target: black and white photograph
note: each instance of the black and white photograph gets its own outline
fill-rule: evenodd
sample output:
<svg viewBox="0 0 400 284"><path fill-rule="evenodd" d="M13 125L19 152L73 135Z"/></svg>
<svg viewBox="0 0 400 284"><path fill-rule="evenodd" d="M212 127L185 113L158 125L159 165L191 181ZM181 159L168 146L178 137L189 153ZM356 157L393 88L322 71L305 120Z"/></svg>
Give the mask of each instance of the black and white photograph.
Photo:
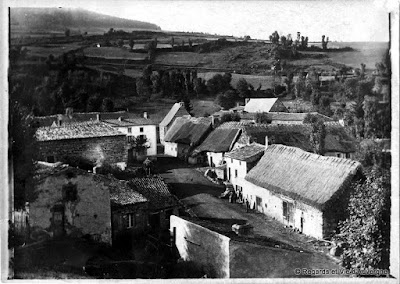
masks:
<svg viewBox="0 0 400 284"><path fill-rule="evenodd" d="M41 280L131 280L144 283L156 279L171 282L194 279L200 282L221 279L226 283L258 281L272 283L283 278L304 283L308 279L346 283L363 279L369 283L399 283L399 4L394 1L293 1L196 0L22 1L13 0L1 3L1 60L2 64L1 131L2 176L1 215L1 280L7 282Z"/></svg>

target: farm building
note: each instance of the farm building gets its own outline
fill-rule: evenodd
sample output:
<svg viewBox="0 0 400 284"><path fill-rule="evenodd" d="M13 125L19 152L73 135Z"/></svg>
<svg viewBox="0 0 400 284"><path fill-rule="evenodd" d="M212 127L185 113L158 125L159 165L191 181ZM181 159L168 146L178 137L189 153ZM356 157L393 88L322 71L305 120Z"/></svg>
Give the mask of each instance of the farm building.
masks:
<svg viewBox="0 0 400 284"><path fill-rule="evenodd" d="M133 190L125 181L113 179L109 186L110 190L111 211L112 219L112 236L114 244L125 245L125 244L130 245L134 242L136 237L144 233L148 227L148 200L141 194Z"/></svg>
<svg viewBox="0 0 400 284"><path fill-rule="evenodd" d="M266 114L268 122L271 124L304 124L304 120L308 114L315 116L324 121L333 121L333 119L324 115L320 114L316 112L306 113L299 113L279 112L271 112ZM256 118L255 114L253 113L246 113L241 116L241 121L251 121L255 122Z"/></svg>
<svg viewBox="0 0 400 284"><path fill-rule="evenodd" d="M169 228L169 219L171 215L179 215L180 204L178 200L175 196L171 194L166 183L159 177L148 177L146 178L134 178L129 180L128 184L134 191L139 193L145 197L148 201L149 224L152 230L161 230Z"/></svg>
<svg viewBox="0 0 400 284"><path fill-rule="evenodd" d="M278 98L249 98L251 99L246 99L246 104L244 108L244 111L248 113L269 112L288 112L287 108L284 105Z"/></svg>
<svg viewBox="0 0 400 284"><path fill-rule="evenodd" d="M101 165L102 163L113 164L122 164L127 162L127 152L125 135L107 124L99 121L86 121L88 122L63 123L56 126L47 126L38 128L35 134L39 149L38 158L40 160L49 162L64 161L69 161L72 159L83 159L95 165Z"/></svg>
<svg viewBox="0 0 400 284"><path fill-rule="evenodd" d="M252 143L252 144L241 147L233 150L225 154L225 158L227 170L227 178L234 187L235 190L240 200L244 191L242 190L246 174L252 169L263 155L265 150L265 146L257 143Z"/></svg>
<svg viewBox="0 0 400 284"><path fill-rule="evenodd" d="M159 124L159 135L160 141L163 145L164 143L164 138L169 129L172 125L177 117L180 117L185 116L189 117L190 115L186 110L182 102L179 103L175 103L170 110Z"/></svg>
<svg viewBox="0 0 400 284"><path fill-rule="evenodd" d="M319 269L339 269L340 265L335 265L326 260L326 256L319 255L312 253L306 253L298 249L286 246L284 249L279 247L285 246L280 242L275 240L273 245L264 242L256 236L247 234L240 234L236 235L232 230L232 224L225 222L215 222L201 218L180 217L172 216L171 219L170 232L173 237L177 251L182 259L196 263L200 267L204 269L208 278L249 278L296 277L296 268L301 267L315 267ZM331 275L326 275L326 277L331 277Z"/></svg>
<svg viewBox="0 0 400 284"><path fill-rule="evenodd" d="M355 161L332 157L326 157L306 152L297 148L280 145L272 145L267 147L263 156L254 168L249 171L245 178L246 182L243 186L243 197L249 200L252 208L276 219L286 225L294 227L303 233L318 238L329 237L335 230L339 221L343 219L345 213L350 192L349 187L351 182L360 177L361 164Z"/></svg>
<svg viewBox="0 0 400 284"><path fill-rule="evenodd" d="M30 201L29 206L29 218L31 235L34 239L40 235L46 235L50 237L68 236L77 237L86 235L97 241L108 243L112 243L111 234L111 219L110 196L109 190L111 182L109 178L101 175L90 173L83 170L59 163L53 164L38 161L34 179L35 183L33 196Z"/></svg>
<svg viewBox="0 0 400 284"><path fill-rule="evenodd" d="M146 141L145 145L142 149L134 151L131 150L129 151L130 155L129 159L133 159L134 155L146 157L147 156L153 156L157 155L157 123L151 119L147 117L146 111L142 117L130 118L125 119L122 117L115 119L108 119L102 120L106 123L110 125L126 135L126 138L129 149L131 149L135 143L135 139L140 137Z"/></svg>
<svg viewBox="0 0 400 284"><path fill-rule="evenodd" d="M198 146L211 129L211 118L178 117L172 125L166 134L164 139L165 147L165 154L170 156L182 158L186 158L187 156L194 147Z"/></svg>
<svg viewBox="0 0 400 284"><path fill-rule="evenodd" d="M207 137L193 152L191 156L196 157L200 154L205 153L207 157L208 165L212 167L219 166L225 163L224 157L225 153L230 151L238 138L241 132L240 128L235 126L231 127L230 123L224 123L212 131Z"/></svg>

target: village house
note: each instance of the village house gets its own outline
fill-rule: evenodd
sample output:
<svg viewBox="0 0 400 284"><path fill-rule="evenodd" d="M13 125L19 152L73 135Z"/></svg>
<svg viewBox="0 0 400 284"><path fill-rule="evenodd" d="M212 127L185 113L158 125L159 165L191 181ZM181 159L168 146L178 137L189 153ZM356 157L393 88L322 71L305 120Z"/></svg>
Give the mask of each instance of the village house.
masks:
<svg viewBox="0 0 400 284"><path fill-rule="evenodd" d="M198 118L190 117L178 117L168 131L164 139L165 147L165 154L171 156L181 158L186 158L191 151L194 147L198 146L211 129L211 118L206 118L202 117Z"/></svg>
<svg viewBox="0 0 400 284"><path fill-rule="evenodd" d="M126 245L131 246L137 239L140 236L146 232L148 228L148 200L141 194L132 189L127 183L127 181L112 179L109 185L110 193L111 212L112 224L112 235L113 243L122 246Z"/></svg>
<svg viewBox="0 0 400 284"><path fill-rule="evenodd" d="M333 119L327 116L317 113L319 112L302 113L280 112L271 112L265 114L268 123L273 124L304 124L304 120L308 114L310 114L325 122L332 121L333 121ZM243 113L241 116L241 121L245 121L256 122L256 114L254 113Z"/></svg>
<svg viewBox="0 0 400 284"><path fill-rule="evenodd" d="M102 120L106 123L110 125L126 135L126 139L129 149L130 156L127 158L132 159L135 154L145 157L148 156L157 156L157 123L151 119L148 118L147 112L144 112L143 117L136 117L126 118L120 117L116 119L108 119ZM131 151L134 144L135 139L141 137L145 141L146 141L145 146L139 151Z"/></svg>
<svg viewBox="0 0 400 284"><path fill-rule="evenodd" d="M205 153L208 163L209 167L217 167L225 164L224 155L232 149L234 144L238 138L241 132L241 129L228 123L224 123L213 130L201 144L192 152L192 157L196 157Z"/></svg>
<svg viewBox="0 0 400 284"><path fill-rule="evenodd" d="M321 269L340 269L339 265L327 260L326 256L313 253L308 253L301 250L286 246L277 240L272 245L262 241L264 239L251 234L235 234L232 230L232 224L215 222L201 218L171 216L170 233L173 237L176 248L181 258L186 261L190 261L196 264L203 269L208 278L271 278L296 277L296 268L303 267ZM326 277L332 277L329 273Z"/></svg>
<svg viewBox="0 0 400 284"><path fill-rule="evenodd" d="M272 145L267 147L263 156L254 168L249 171L245 178L245 184L243 184L243 197L249 201L252 208L272 217L286 225L294 228L305 234L318 238L325 238L330 236L336 229L338 222L343 219L347 207L350 183L360 177L361 171L361 164L355 161L333 157L327 157L309 153L297 148L280 145Z"/></svg>
<svg viewBox="0 0 400 284"><path fill-rule="evenodd" d="M289 112L288 110L281 101L277 98L246 98L246 103L244 108L244 112L250 113L277 112Z"/></svg>
<svg viewBox="0 0 400 284"><path fill-rule="evenodd" d="M60 163L53 164L44 162L38 162L36 166L36 170L34 178L35 183L34 190L29 203L29 221L31 238L36 239L41 237L56 237L67 236L76 237L89 236L92 240L112 244L111 230L110 185L110 179L104 176L92 173Z"/></svg>
<svg viewBox="0 0 400 284"><path fill-rule="evenodd" d="M243 192L242 188L245 181L245 177L248 172L252 169L263 155L266 148L265 146L257 143L252 143L252 144L241 147L233 150L225 154L225 158L227 170L227 178L233 186L240 200L242 200Z"/></svg>
<svg viewBox="0 0 400 284"><path fill-rule="evenodd" d="M164 138L166 134L174 122L177 117L181 117L185 116L186 117L190 117L190 115L186 110L182 101L178 103L175 103L160 123L159 126L159 137L161 144L164 144Z"/></svg>
<svg viewBox="0 0 400 284"><path fill-rule="evenodd" d="M224 125L231 125L231 127L237 127L241 129L241 133L233 147L233 149L247 145L254 142L265 145L267 140L269 144L281 144L283 145L297 147L305 151L314 152L314 148L310 140L310 136L312 132L312 126L309 124L284 124L280 125L270 124L260 124L242 121L240 122L228 122ZM324 156L332 156L351 159L355 156L357 141L347 133L344 127L337 122L325 122L326 132L326 136L324 140Z"/></svg>
<svg viewBox="0 0 400 284"><path fill-rule="evenodd" d="M72 159L84 159L93 164L98 166L104 163L112 165L115 164L125 167L127 160L127 152L125 135L104 122L98 121L87 121L85 122L67 123L51 126L45 126L37 128L35 135L38 142L38 160L46 161L52 163L58 161L66 162Z"/></svg>
<svg viewBox="0 0 400 284"><path fill-rule="evenodd" d="M134 178L129 180L128 184L134 191L139 193L143 196L148 200L148 204L149 224L152 230L163 230L169 227L169 220L171 215L175 215L179 216L180 203L176 196L172 195L169 190L167 184L159 177L147 177L145 178Z"/></svg>

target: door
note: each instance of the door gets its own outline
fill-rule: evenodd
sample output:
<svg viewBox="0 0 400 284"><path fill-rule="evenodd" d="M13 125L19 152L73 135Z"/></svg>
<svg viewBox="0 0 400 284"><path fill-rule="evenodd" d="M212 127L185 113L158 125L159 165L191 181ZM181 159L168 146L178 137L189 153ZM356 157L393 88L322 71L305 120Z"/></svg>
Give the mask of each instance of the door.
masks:
<svg viewBox="0 0 400 284"><path fill-rule="evenodd" d="M149 217L149 222L152 230L158 230L160 227L160 213L151 213Z"/></svg>
<svg viewBox="0 0 400 284"><path fill-rule="evenodd" d="M228 180L231 180L231 169L229 166L228 171Z"/></svg>
<svg viewBox="0 0 400 284"><path fill-rule="evenodd" d="M214 167L213 160L212 156L210 156L210 167Z"/></svg>
<svg viewBox="0 0 400 284"><path fill-rule="evenodd" d="M256 196L256 207L257 211L262 212L263 212L262 202L262 198L258 196Z"/></svg>
<svg viewBox="0 0 400 284"><path fill-rule="evenodd" d="M293 203L287 202L288 201L283 201L283 219L286 224L292 225L293 223L293 214L294 208Z"/></svg>
<svg viewBox="0 0 400 284"><path fill-rule="evenodd" d="M65 220L64 213L64 206L60 205L53 207L52 225L54 236L55 237L59 237L63 236L65 232L64 227L64 218Z"/></svg>
<svg viewBox="0 0 400 284"><path fill-rule="evenodd" d="M300 232L303 233L303 228L305 219L304 218L304 214L302 211L301 215L300 224Z"/></svg>

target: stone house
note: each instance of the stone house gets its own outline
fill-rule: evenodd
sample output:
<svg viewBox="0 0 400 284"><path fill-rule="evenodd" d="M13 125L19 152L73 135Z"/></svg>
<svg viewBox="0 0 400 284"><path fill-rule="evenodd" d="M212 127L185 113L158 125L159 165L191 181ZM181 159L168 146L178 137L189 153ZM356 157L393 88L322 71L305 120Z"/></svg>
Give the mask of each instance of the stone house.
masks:
<svg viewBox="0 0 400 284"><path fill-rule="evenodd" d="M263 156L254 168L246 175L243 187L243 197L249 200L252 208L272 217L286 225L294 228L305 234L318 238L329 237L336 229L338 222L344 218L350 192L349 187L352 181L360 177L361 173L361 166L359 162L341 158L321 156L316 154L309 153L297 148L280 145L272 145L267 147Z"/></svg>
<svg viewBox="0 0 400 284"><path fill-rule="evenodd" d="M335 264L331 261L327 260L326 256L314 253L306 253L298 249L289 249L274 246L279 243L278 239L273 245L262 242L263 237L259 238L254 234L238 235L232 232L232 224L213 222L209 220L198 218L171 216L170 232L172 236L177 250L181 258L187 261L191 261L195 263L204 270L208 278L282 278L287 277L294 278L299 276L296 273L296 268L306 267L320 270L327 269L340 269L340 266ZM329 273L326 277L333 277ZM311 278L316 275L310 275Z"/></svg>
<svg viewBox="0 0 400 284"><path fill-rule="evenodd" d="M264 113L275 112L289 112L288 110L281 101L277 98L249 98L251 99L246 99L246 103L244 108L244 112L251 113L261 113L266 112Z"/></svg>
<svg viewBox="0 0 400 284"><path fill-rule="evenodd" d="M146 112L145 112L143 117L135 118L126 118L120 117L116 119L110 119L102 120L106 123L117 129L120 132L125 134L128 147L131 148L133 143L134 139L140 136L146 140L145 147L141 153L136 153L145 156L157 156L157 123L151 119L149 119ZM131 151L130 151L131 155L135 154ZM132 156L128 158L133 158Z"/></svg>
<svg viewBox="0 0 400 284"><path fill-rule="evenodd" d="M256 165L259 160L263 155L265 150L265 146L257 143L254 143L235 149L230 152L226 153L225 158L227 170L227 178L234 187L239 197L242 197L243 193L243 185L245 182L245 177L248 172Z"/></svg>
<svg viewBox="0 0 400 284"><path fill-rule="evenodd" d="M114 164L127 163L127 151L125 139L125 135L107 124L99 121L88 121L86 122L67 123L55 126L44 126L38 128L35 135L38 142L39 153L38 154L38 160L50 162L63 161L73 158L84 159L94 164L99 165L103 163Z"/></svg>
<svg viewBox="0 0 400 284"><path fill-rule="evenodd" d="M232 149L241 132L241 129L235 125L232 126L229 122L223 124L219 126L210 133L207 137L193 152L191 156L196 157L205 153L209 167L217 167L225 163L224 155Z"/></svg>
<svg viewBox="0 0 400 284"><path fill-rule="evenodd" d="M174 122L176 118L185 116L186 117L190 117L190 115L186 110L182 101L178 103L175 103L159 124L159 137L161 144L164 144L164 138L166 134Z"/></svg>
<svg viewBox="0 0 400 284"><path fill-rule="evenodd" d="M314 148L311 142L310 137L312 130L312 126L309 124L284 124L280 125L268 124L261 124L245 122L228 122L233 127L239 127L242 131L233 148L236 148L244 146L254 142L265 145L267 140L269 144L280 144L288 146L296 147L308 152L314 152ZM343 126L336 122L325 122L326 136L324 140L324 156L332 156L352 159L356 151L357 142L353 137L348 134Z"/></svg>
<svg viewBox="0 0 400 284"><path fill-rule="evenodd" d="M110 179L104 176L92 173L60 163L53 164L41 162L38 162L34 179L35 183L34 191L29 203L29 219L31 234L33 238L38 235L47 235L51 237L55 237L70 236L74 237L89 236L92 240L112 244L111 229L111 219L110 196L109 189L110 183Z"/></svg>
<svg viewBox="0 0 400 284"><path fill-rule="evenodd" d="M166 183L159 177L147 177L145 178L134 178L129 180L128 184L134 191L139 193L143 196L148 200L148 206L149 224L152 230L163 230L169 227L169 220L171 215L175 215L179 216L179 210L181 206L177 197L171 194Z"/></svg>
<svg viewBox="0 0 400 284"><path fill-rule="evenodd" d="M135 242L136 238L146 232L148 228L148 200L141 194L133 190L127 183L127 181L113 179L109 186L110 190L110 195L112 226L112 235L113 243L120 245L131 244Z"/></svg>
<svg viewBox="0 0 400 284"><path fill-rule="evenodd" d="M202 117L201 118L187 117L178 117L172 125L166 134L164 140L165 150L165 154L171 156L181 158L186 158L191 151L194 147L198 146L211 129L211 119Z"/></svg>

